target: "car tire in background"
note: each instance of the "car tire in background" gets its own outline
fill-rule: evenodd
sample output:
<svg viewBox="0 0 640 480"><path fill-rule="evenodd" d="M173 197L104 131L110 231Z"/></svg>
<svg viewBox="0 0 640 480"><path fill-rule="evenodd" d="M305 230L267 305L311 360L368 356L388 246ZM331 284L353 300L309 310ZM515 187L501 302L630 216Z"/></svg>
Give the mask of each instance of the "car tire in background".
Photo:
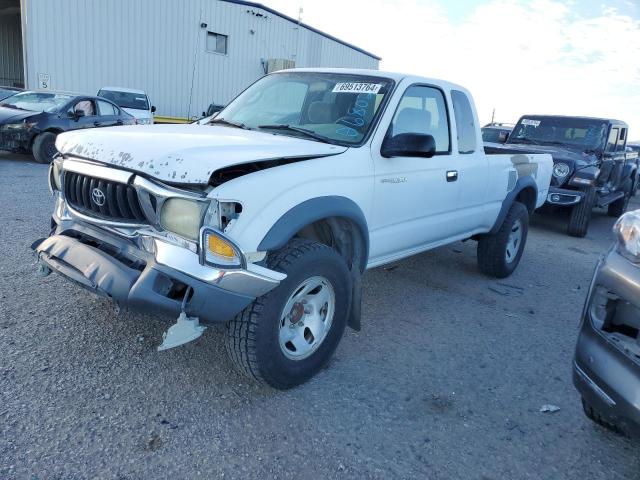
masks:
<svg viewBox="0 0 640 480"><path fill-rule="evenodd" d="M47 164L51 163L55 155L58 153L55 144L57 135L52 132L44 132L37 135L33 143L32 152L35 159L38 163Z"/></svg>
<svg viewBox="0 0 640 480"><path fill-rule="evenodd" d="M303 239L295 239L280 250L268 255L267 266L271 269L285 273L286 277L277 288L256 300L227 324L225 340L227 353L239 371L258 382L282 390L300 385L316 374L327 362L337 347L344 333L352 296L351 277L345 261L339 254L326 245Z"/></svg>
<svg viewBox="0 0 640 480"><path fill-rule="evenodd" d="M584 190L584 195L581 202L574 206L571 212L568 225L567 231L570 236L579 237L581 238L586 236L591 218L596 196L596 191L595 187L591 186Z"/></svg>
<svg viewBox="0 0 640 480"><path fill-rule="evenodd" d="M622 190L624 193L623 197L611 203L608 207L608 215L616 218L621 216L627 209L632 193L633 183L631 179L628 179L624 182Z"/></svg>
<svg viewBox="0 0 640 480"><path fill-rule="evenodd" d="M604 419L599 412L588 403L583 396L582 401L583 410L586 416L592 421L598 425L616 433L620 434L624 434L624 431L616 424Z"/></svg>
<svg viewBox="0 0 640 480"><path fill-rule="evenodd" d="M516 268L522 256L527 239L529 222L529 212L525 205L516 201L512 205L499 230L494 234L483 235L478 239L477 256L479 270L486 275L499 278L508 277Z"/></svg>

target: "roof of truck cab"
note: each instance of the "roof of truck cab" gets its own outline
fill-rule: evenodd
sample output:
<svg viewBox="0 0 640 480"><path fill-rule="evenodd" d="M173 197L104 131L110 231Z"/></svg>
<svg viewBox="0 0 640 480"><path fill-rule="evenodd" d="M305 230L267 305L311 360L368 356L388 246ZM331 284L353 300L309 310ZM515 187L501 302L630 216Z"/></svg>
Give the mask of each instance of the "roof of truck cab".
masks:
<svg viewBox="0 0 640 480"><path fill-rule="evenodd" d="M371 76L390 79L399 82L406 79L413 83L418 83L431 84L448 88L449 89L456 89L468 92L466 88L462 86L445 80L419 76L397 72L386 71L371 69L332 68L295 68L293 69L287 69L274 72L274 74L278 74L295 72L326 73L362 75Z"/></svg>
<svg viewBox="0 0 640 480"><path fill-rule="evenodd" d="M534 114L523 115L520 119L527 118L550 118L567 119L590 120L600 121L623 126L628 127L627 123L623 121L609 118L598 117L576 116L552 115Z"/></svg>

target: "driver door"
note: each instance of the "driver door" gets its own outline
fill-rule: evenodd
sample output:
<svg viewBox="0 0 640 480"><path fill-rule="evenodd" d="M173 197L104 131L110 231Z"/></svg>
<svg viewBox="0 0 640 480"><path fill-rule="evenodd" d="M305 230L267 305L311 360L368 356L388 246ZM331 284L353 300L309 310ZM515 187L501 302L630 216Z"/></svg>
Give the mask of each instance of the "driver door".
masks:
<svg viewBox="0 0 640 480"><path fill-rule="evenodd" d="M71 115L70 129L75 129L92 128L98 126L98 117L95 103L92 99L84 98L77 101L71 108L69 112ZM78 112L83 111L84 115L78 117Z"/></svg>
<svg viewBox="0 0 640 480"><path fill-rule="evenodd" d="M413 85L407 88L400 101L386 135L391 136L403 133L429 134L435 138L436 154L432 158L416 157L398 157L386 158L381 155L379 147L374 144L372 153L375 171L374 200L370 256L373 263L381 263L414 251L418 251L427 245L454 236L460 228L456 216L460 192L458 173L459 154L452 152L449 118L445 97L440 88L424 85Z"/></svg>

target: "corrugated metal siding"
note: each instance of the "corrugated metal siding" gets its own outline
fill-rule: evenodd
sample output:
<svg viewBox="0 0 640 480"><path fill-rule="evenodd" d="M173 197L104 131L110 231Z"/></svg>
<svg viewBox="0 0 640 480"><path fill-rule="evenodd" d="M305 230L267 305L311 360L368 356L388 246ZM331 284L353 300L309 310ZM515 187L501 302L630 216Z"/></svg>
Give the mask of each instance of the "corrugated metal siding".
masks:
<svg viewBox="0 0 640 480"><path fill-rule="evenodd" d="M10 85L8 86L21 85L23 82L23 71L22 48L20 17L19 14L7 14L5 15L0 15L0 85Z"/></svg>
<svg viewBox="0 0 640 480"><path fill-rule="evenodd" d="M264 73L261 61L271 58L294 59L298 67L333 67L378 68L378 60L263 10L215 0L29 0L25 3L27 30L29 88L37 88L38 73L50 73L51 89L95 93L102 86L119 86L145 89L161 116L198 116L211 102L225 104ZM206 52L207 30L228 35L228 55ZM200 28L201 22L208 25L206 29Z"/></svg>

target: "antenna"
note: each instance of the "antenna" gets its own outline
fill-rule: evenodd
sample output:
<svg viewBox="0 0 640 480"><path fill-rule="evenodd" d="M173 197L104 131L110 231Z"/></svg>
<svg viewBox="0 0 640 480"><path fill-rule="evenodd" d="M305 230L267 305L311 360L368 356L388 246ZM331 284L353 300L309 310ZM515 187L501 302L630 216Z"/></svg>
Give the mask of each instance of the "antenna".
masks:
<svg viewBox="0 0 640 480"><path fill-rule="evenodd" d="M495 108L494 108L492 113L492 117L491 122L493 125L495 118Z"/></svg>
<svg viewBox="0 0 640 480"><path fill-rule="evenodd" d="M299 8L298 23L300 23L302 22L302 18L304 10L303 7L301 7Z"/></svg>

